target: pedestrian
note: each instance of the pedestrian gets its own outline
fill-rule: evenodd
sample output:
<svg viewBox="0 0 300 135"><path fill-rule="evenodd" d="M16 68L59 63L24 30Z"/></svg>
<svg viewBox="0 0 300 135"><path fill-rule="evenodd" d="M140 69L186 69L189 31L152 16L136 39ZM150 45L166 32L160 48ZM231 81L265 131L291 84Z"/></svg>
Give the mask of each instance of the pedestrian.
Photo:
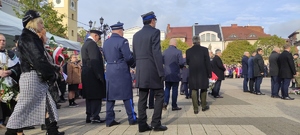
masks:
<svg viewBox="0 0 300 135"><path fill-rule="evenodd" d="M182 69L181 80L181 82L183 86L184 91L186 96L185 98L187 99L191 98L191 91L188 87L188 82L189 70L187 65L186 64L186 54L183 54L183 60L185 65L184 66Z"/></svg>
<svg viewBox="0 0 300 135"><path fill-rule="evenodd" d="M114 108L116 100L123 100L126 111L128 117L129 125L134 125L138 122L134 111L133 102L132 79L130 69L135 67L135 63L134 61L132 52L130 52L128 40L123 37L124 31L123 27L123 23L118 22L117 24L110 26L112 30L112 34L109 39L104 42L103 48L103 52L106 63L107 63L106 68L106 89L107 93L106 104L106 126L109 127L120 124L120 122L115 121L115 117Z"/></svg>
<svg viewBox="0 0 300 135"><path fill-rule="evenodd" d="M209 80L212 76L212 72L209 55L208 50L206 47L200 46L200 37L195 35L192 39L194 45L186 51L186 63L189 67L189 77L188 79L189 87L192 91L192 100L194 112L194 114L198 114L199 111L198 108L197 90L201 89L200 94L201 92L200 97L201 101L202 111L205 111L209 109L209 107L207 104L206 100L207 94L207 90L209 86Z"/></svg>
<svg viewBox="0 0 300 135"><path fill-rule="evenodd" d="M225 73L224 75L225 70L226 70L220 57L221 57L222 54L220 49L218 49L215 51L215 55L212 61L212 70L216 75L218 78L216 82L215 83L214 87L212 91L212 96L214 96L214 98L223 98L223 96L220 96L219 92L220 90L222 80L225 80Z"/></svg>
<svg viewBox="0 0 300 135"><path fill-rule="evenodd" d="M295 66L293 61L293 57L291 53L290 52L291 46L289 45L284 45L284 51L279 55L278 60L279 72L278 76L280 77L280 82L282 83L281 88L282 99L287 100L294 100L294 98L292 98L289 96L288 89L291 79L295 76L297 76L299 75L299 71L297 74L296 71Z"/></svg>
<svg viewBox="0 0 300 135"><path fill-rule="evenodd" d="M134 58L136 62L136 87L139 88L138 114L139 132L143 132L148 131L152 129L156 131L163 131L167 130L167 127L161 124L161 117L164 99L164 83L163 85L164 79L163 59L162 57L160 41L160 30L155 28L157 20L155 14L151 10L151 12L141 15L143 22L144 26L141 30L134 34L133 39L133 48ZM147 123L147 116L146 111L148 94L150 89L153 89L155 98L154 108L154 112L152 117L151 128Z"/></svg>
<svg viewBox="0 0 300 135"><path fill-rule="evenodd" d="M249 52L244 52L244 56L242 58L242 68L243 82L243 92L249 92L248 85L248 79L249 81L248 76L248 64L249 54L250 56Z"/></svg>
<svg viewBox="0 0 300 135"><path fill-rule="evenodd" d="M256 56L256 51L255 51L253 52L252 52L251 56L248 61L248 73L249 83L249 87L250 93L251 93L255 94L254 87L255 80L256 78L254 76L254 68L253 61L255 54Z"/></svg>
<svg viewBox="0 0 300 135"><path fill-rule="evenodd" d="M296 79L295 77L293 78L292 78L291 82L292 86L289 88L295 89L296 87L296 82L297 84ZM299 54L295 54L294 53L293 58L294 61L296 67L297 64L296 65L297 62L298 57L299 59ZM297 70L297 66L296 68L295 66L296 70Z"/></svg>
<svg viewBox="0 0 300 135"><path fill-rule="evenodd" d="M54 100L49 91L49 86L53 86L58 77L58 73L60 68L53 63L53 59L46 51L44 47L43 40L39 37L37 33L41 32L44 28L44 23L38 12L32 10L28 10L25 14L22 20L24 28L20 37L18 45L18 49L20 54L20 65L22 73L19 82L20 92L18 96L18 101L12 114L7 124L7 130L5 134L8 135L23 134L22 128L30 126L39 125L46 123L48 135L64 135L64 132L59 132L57 127L58 115L56 105ZM44 118L46 113L46 119Z"/></svg>
<svg viewBox="0 0 300 135"><path fill-rule="evenodd" d="M174 38L173 37L170 41L169 46L163 53L164 75L165 73L165 83L164 104L163 109L166 110L169 102L170 96L171 87L172 89L172 111L180 110L183 108L178 107L177 102L178 94L178 90L179 82L181 79L180 73L180 69L183 68L184 64L182 53L179 49L176 48L177 44L177 40Z"/></svg>
<svg viewBox="0 0 300 135"><path fill-rule="evenodd" d="M81 49L82 67L81 77L82 85L82 95L86 100L86 123L103 123L104 121L105 120L101 120L99 114L101 110L102 103L102 99L106 97L106 84L104 76L104 65L103 61L102 54L99 50L99 46L98 48L97 43L101 38L101 36L102 32L98 30L90 30L90 35L86 40Z"/></svg>
<svg viewBox="0 0 300 135"><path fill-rule="evenodd" d="M76 103L75 102L75 93L80 90L78 89L79 85L81 82L81 66L78 62L78 56L76 54L72 54L71 53L69 62L67 64L67 76L68 76L66 81L68 85L68 91L69 107L75 107L80 106Z"/></svg>
<svg viewBox="0 0 300 135"><path fill-rule="evenodd" d="M261 84L263 79L264 73L264 62L262 57L263 53L263 50L260 48L258 48L256 52L256 54L253 59L253 74L256 79L255 80L255 94L258 95L264 95L266 94L262 93L260 87L261 89Z"/></svg>
<svg viewBox="0 0 300 135"><path fill-rule="evenodd" d="M298 89L300 88L300 74L299 74L300 72L300 61L299 54L297 53L293 55L298 55L298 57L294 60L296 71L297 72L299 72L298 74L295 74L297 75L293 78L295 78L295 82L296 82L295 88Z"/></svg>
<svg viewBox="0 0 300 135"><path fill-rule="evenodd" d="M271 97L274 98L282 98L279 96L279 92L280 86L281 86L279 82L280 80L278 76L279 70L279 66L277 62L278 60L278 58L280 54L280 48L276 47L275 47L272 52L270 56L269 57L269 61L270 67L269 65L271 80Z"/></svg>

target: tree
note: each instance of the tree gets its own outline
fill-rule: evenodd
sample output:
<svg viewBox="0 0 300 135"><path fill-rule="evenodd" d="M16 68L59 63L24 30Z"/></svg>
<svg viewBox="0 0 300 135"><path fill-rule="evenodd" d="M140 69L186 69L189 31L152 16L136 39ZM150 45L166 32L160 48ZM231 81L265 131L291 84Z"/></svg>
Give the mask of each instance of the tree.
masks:
<svg viewBox="0 0 300 135"><path fill-rule="evenodd" d="M18 10L14 9L13 9L18 17L21 18L23 18L26 11L31 10L35 10L39 12L44 21L44 24L46 31L50 32L52 34L65 38L67 38L66 34L67 26L62 25L63 18L66 17L64 14L58 14L58 12L57 11L53 9L53 5L52 1L51 3L44 2L43 0L19 0L20 5L22 5L20 9L21 13Z"/></svg>
<svg viewBox="0 0 300 135"><path fill-rule="evenodd" d="M189 47L187 43L184 42L179 39L177 39L177 47L176 45L177 49L181 50L183 54L184 54ZM169 46L170 39L166 39L162 41L161 42L161 48L162 52L168 48Z"/></svg>
<svg viewBox="0 0 300 135"><path fill-rule="evenodd" d="M249 41L243 40L237 40L230 42L227 46L227 47L223 52L221 58L222 56L222 59L223 63L228 64L236 64L241 62L241 59L244 53L245 52L247 51L251 53L252 52L255 50L255 47L248 42Z"/></svg>
<svg viewBox="0 0 300 135"><path fill-rule="evenodd" d="M263 56L264 58L268 58L273 50L275 46L276 47L282 48L285 44L285 40L281 38L276 35L274 35L272 36L260 38L254 43L254 46L258 48L262 48L264 52Z"/></svg>
<svg viewBox="0 0 300 135"><path fill-rule="evenodd" d="M79 35L81 44L83 44L86 36L87 35L87 31L83 29L84 30L80 30L78 34Z"/></svg>

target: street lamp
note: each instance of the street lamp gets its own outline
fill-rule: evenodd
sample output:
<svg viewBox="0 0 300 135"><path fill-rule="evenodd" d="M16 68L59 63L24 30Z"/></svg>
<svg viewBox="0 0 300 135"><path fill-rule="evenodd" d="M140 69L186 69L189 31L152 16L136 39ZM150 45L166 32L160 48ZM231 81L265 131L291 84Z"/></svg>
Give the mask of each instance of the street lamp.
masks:
<svg viewBox="0 0 300 135"><path fill-rule="evenodd" d="M109 31L110 28L108 24L103 24L104 22L104 18L102 17L98 20L100 20L100 26L101 24L100 29L103 33L103 38L104 36L103 41L105 41L106 36L108 31Z"/></svg>
<svg viewBox="0 0 300 135"><path fill-rule="evenodd" d="M91 31L92 23L93 23L90 19L89 24L90 29Z"/></svg>

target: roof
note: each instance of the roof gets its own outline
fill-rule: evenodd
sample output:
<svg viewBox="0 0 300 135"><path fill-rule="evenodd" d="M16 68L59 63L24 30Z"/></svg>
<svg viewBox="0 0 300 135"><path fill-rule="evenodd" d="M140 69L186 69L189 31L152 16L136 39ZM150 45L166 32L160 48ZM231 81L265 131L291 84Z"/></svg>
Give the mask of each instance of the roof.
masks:
<svg viewBox="0 0 300 135"><path fill-rule="evenodd" d="M220 25L218 24L214 25L197 25L193 26L195 27L195 35L198 35L203 32L208 31L212 31L217 33L218 34L218 38L222 41L223 40L222 33L221 28L220 30Z"/></svg>
<svg viewBox="0 0 300 135"><path fill-rule="evenodd" d="M240 39L252 40L256 40L261 37L267 37L271 35L264 33L263 28L260 26L238 26L235 24L230 25L232 26L223 26L222 29L223 36L225 41L235 40Z"/></svg>
<svg viewBox="0 0 300 135"><path fill-rule="evenodd" d="M192 45L192 38L193 34L192 31L193 31L191 26L177 27L170 27L170 25L168 24L166 32L166 38L185 38L187 44L190 46Z"/></svg>

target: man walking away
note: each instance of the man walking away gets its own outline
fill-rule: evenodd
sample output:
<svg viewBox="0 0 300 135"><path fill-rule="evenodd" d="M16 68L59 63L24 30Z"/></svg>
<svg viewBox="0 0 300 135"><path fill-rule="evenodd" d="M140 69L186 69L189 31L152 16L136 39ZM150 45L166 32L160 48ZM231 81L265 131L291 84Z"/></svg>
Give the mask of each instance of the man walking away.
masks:
<svg viewBox="0 0 300 135"><path fill-rule="evenodd" d="M169 48L164 51L163 54L164 71L165 75L165 91L164 104L163 109L166 110L167 110L167 106L169 102L171 87L172 89L172 111L180 110L183 108L179 108L177 104L178 91L178 87L180 79L181 79L180 74L180 67L181 69L184 65L183 57L182 56L182 52L176 48L177 42L178 41L174 38L170 40L170 43Z"/></svg>

